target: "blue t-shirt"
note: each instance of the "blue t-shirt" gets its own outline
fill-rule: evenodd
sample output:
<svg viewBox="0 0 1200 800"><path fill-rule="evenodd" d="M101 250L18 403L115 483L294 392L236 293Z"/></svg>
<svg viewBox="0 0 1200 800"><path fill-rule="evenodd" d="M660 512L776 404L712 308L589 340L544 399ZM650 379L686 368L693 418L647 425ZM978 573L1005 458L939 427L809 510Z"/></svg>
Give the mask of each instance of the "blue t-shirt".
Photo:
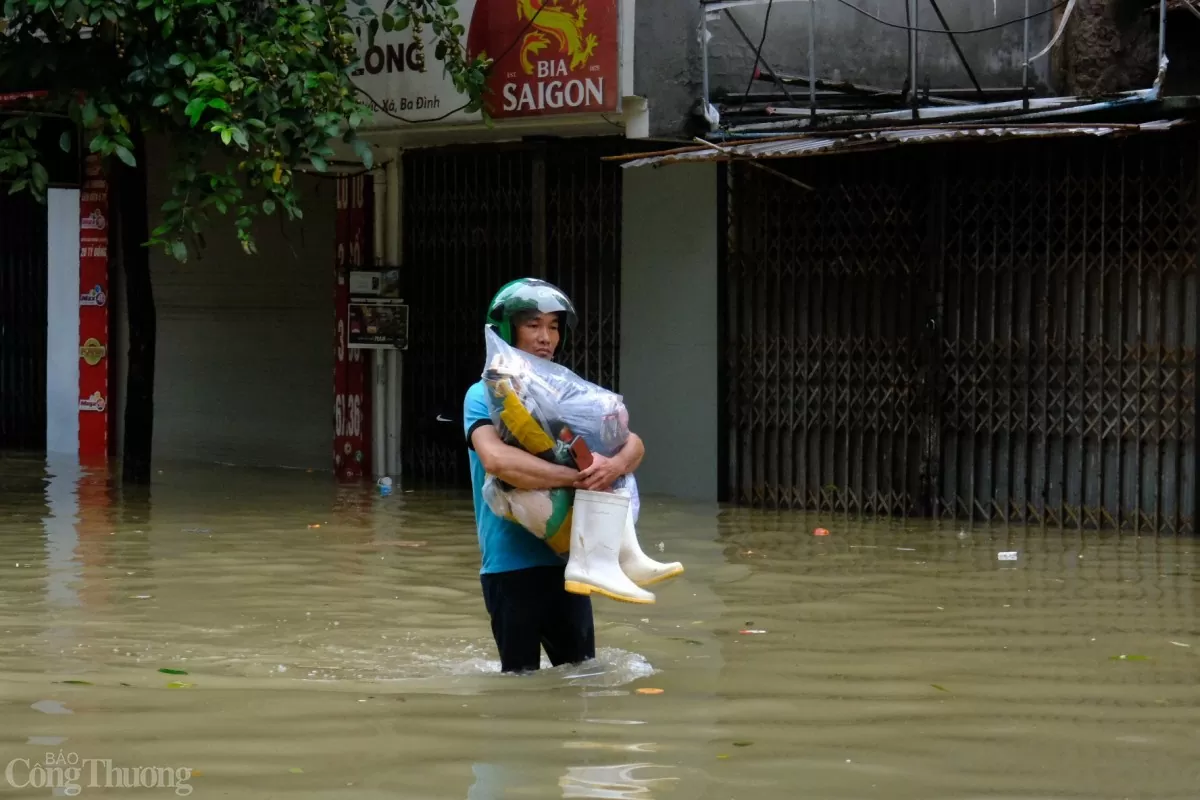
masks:
<svg viewBox="0 0 1200 800"><path fill-rule="evenodd" d="M464 398L464 431L468 440L474 506L478 537L482 557L481 574L504 572L538 566L561 566L565 563L563 559L532 533L516 523L497 516L481 496L486 474L478 455L470 445L470 435L480 423L491 424L485 384L481 381L470 387Z"/></svg>

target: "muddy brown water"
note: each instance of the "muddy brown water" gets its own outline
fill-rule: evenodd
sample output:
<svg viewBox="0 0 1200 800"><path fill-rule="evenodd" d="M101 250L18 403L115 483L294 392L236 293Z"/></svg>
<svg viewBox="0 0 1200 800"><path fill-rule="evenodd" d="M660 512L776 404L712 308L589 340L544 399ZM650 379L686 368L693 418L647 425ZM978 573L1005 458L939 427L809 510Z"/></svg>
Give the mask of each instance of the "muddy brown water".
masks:
<svg viewBox="0 0 1200 800"><path fill-rule="evenodd" d="M1200 797L1200 634L1196 540L1034 530L940 528L921 522L873 524L795 514L766 513L644 498L640 536L648 552L685 562L687 574L657 589L658 603L643 608L596 600L599 654L595 662L524 677L499 675L479 589L470 500L466 493L401 492L385 498L365 488L338 488L323 474L164 464L149 493L121 495L101 474L12 455L0 460L0 796L46 796L287 798L834 798L988 799Z"/></svg>

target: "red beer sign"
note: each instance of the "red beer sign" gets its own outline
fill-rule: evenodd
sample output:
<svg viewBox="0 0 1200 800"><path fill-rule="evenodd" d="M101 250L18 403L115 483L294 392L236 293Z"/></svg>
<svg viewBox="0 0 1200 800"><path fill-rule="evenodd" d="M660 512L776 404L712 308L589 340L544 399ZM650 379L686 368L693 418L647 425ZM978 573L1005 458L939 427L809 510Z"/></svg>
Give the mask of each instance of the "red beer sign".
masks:
<svg viewBox="0 0 1200 800"><path fill-rule="evenodd" d="M469 58L481 55L495 60L488 78L485 105L488 113L496 119L616 111L620 109L619 64L619 14L617 0L477 0L471 20L467 45Z"/></svg>

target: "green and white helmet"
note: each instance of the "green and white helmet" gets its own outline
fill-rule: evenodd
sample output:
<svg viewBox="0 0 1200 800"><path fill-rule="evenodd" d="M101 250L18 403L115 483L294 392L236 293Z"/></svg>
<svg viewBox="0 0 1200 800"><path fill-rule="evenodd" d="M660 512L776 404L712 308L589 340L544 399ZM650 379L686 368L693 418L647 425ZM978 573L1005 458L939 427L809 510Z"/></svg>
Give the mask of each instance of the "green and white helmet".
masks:
<svg viewBox="0 0 1200 800"><path fill-rule="evenodd" d="M532 278L522 278L508 283L499 290L490 303L485 322L494 328L501 339L510 345L514 344L513 325L514 317L524 312L545 313L558 313L565 328L574 328L577 319L575 309L569 298L557 287L543 280Z"/></svg>

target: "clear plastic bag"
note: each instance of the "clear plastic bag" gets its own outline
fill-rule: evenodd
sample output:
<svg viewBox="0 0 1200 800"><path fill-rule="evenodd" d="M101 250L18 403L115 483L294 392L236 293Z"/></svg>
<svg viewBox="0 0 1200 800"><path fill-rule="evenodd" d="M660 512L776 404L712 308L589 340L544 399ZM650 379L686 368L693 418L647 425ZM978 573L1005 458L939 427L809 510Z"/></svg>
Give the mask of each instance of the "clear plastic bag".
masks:
<svg viewBox="0 0 1200 800"><path fill-rule="evenodd" d="M629 418L622 396L583 379L565 367L509 346L491 328L485 328L487 356L483 379L488 391L490 417L502 441L556 463L575 467L569 447L574 436L581 437L592 452L611 457L623 447L629 437ZM517 522L548 542L569 529L570 516L557 513L574 498L572 490L535 491L513 489L489 475L483 493L494 513ZM640 508L636 480L629 474L618 481L613 488L629 490L635 524Z"/></svg>

